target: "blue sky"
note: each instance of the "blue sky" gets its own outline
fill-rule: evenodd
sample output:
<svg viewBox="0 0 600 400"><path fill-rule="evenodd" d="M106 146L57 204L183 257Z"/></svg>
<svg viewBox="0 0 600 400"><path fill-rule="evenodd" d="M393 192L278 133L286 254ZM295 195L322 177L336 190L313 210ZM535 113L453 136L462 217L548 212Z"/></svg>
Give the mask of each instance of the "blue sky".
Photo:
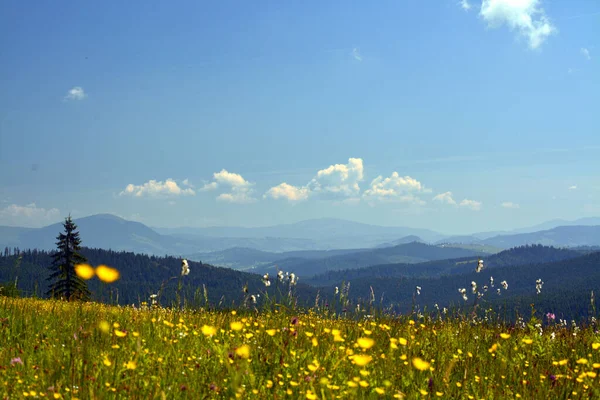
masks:
<svg viewBox="0 0 600 400"><path fill-rule="evenodd" d="M600 99L600 4L586 0L562 1L511 0L445 1L429 2L380 1L376 6L343 1L321 2L61 2L27 3L5 0L0 7L0 225L41 226L58 221L70 212L76 217L107 212L155 226L198 226L217 225L260 226L328 216L376 224L431 228L448 234L516 228L555 218L575 218L600 215L600 124L597 109Z"/></svg>

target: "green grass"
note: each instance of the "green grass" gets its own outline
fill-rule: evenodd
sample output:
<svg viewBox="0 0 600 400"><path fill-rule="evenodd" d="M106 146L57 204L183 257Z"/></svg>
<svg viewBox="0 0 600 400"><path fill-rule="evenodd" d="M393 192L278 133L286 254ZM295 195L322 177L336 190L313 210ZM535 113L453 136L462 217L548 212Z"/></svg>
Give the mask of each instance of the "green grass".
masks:
<svg viewBox="0 0 600 400"><path fill-rule="evenodd" d="M176 311L171 309L144 310L91 303L69 303L59 301L0 297L0 397L13 399L26 397L79 399L132 398L154 399L191 398L277 398L360 399L364 398L525 399L600 398L600 387L596 373L600 367L600 340L593 327L545 327L541 336L535 320L516 328L458 316L448 317L441 315L412 320L407 317L395 318L383 315L361 320L341 319L313 311L287 311L281 306L264 311L248 310L206 312L199 310Z"/></svg>

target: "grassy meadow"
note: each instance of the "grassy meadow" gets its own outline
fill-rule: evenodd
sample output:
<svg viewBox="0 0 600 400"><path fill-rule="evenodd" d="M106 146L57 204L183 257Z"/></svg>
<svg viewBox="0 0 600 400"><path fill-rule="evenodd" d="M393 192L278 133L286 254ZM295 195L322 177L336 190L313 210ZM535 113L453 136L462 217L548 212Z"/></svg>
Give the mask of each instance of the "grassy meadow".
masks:
<svg viewBox="0 0 600 400"><path fill-rule="evenodd" d="M341 318L312 310L300 311L274 305L260 312L252 309L215 311L137 308L51 300L0 297L0 394L2 398L105 399L115 398L154 399L188 398L361 399L365 398L526 399L600 398L600 386L597 375L600 368L600 338L594 325L576 327L559 323L541 327L536 319L509 327L488 318L477 319L439 314L431 316Z"/></svg>

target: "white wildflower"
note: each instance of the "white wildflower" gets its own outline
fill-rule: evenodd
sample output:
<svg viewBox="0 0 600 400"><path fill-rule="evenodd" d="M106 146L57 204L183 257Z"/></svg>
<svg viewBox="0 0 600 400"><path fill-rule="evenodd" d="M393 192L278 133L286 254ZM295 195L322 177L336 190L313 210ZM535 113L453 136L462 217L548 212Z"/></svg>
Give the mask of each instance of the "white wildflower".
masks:
<svg viewBox="0 0 600 400"><path fill-rule="evenodd" d="M263 284L267 287L269 287L271 284L270 278L268 273L266 273L265 275L264 273L262 280Z"/></svg>
<svg viewBox="0 0 600 400"><path fill-rule="evenodd" d="M186 276L188 275L190 271L188 263L189 262L185 259L182 260L182 265L181 276Z"/></svg>
<svg viewBox="0 0 600 400"><path fill-rule="evenodd" d="M542 289L543 281L541 279L537 279L536 282L536 290L537 294L540 294Z"/></svg>
<svg viewBox="0 0 600 400"><path fill-rule="evenodd" d="M288 278L289 280L290 285L292 285L292 286L297 284L298 278L294 273L290 273Z"/></svg>
<svg viewBox="0 0 600 400"><path fill-rule="evenodd" d="M508 282L507 284L506 280L505 280L501 282L501 284L505 291L506 290L508 289Z"/></svg>
<svg viewBox="0 0 600 400"><path fill-rule="evenodd" d="M484 267L484 263L482 259L479 259L478 262L476 269L477 274L478 273L482 271Z"/></svg>

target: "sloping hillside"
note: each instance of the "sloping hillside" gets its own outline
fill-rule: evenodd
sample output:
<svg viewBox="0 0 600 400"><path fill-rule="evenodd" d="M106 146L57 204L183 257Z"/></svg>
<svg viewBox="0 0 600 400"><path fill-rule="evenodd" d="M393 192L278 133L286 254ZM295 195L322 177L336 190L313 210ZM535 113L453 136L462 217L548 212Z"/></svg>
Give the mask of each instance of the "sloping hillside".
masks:
<svg viewBox="0 0 600 400"><path fill-rule="evenodd" d="M357 279L413 277L437 277L435 276L469 273L475 270L479 257L464 257L455 259L436 260L415 264L402 263L377 265L356 269L349 269L337 271L331 271L308 278L307 282L312 285L321 286L334 284L338 285L345 281ZM481 257L484 261L485 271L504 266L515 266L546 263L576 258L593 251L578 251L567 249L560 249L546 246L536 245L534 246L523 246L511 249L492 255L482 255Z"/></svg>
<svg viewBox="0 0 600 400"><path fill-rule="evenodd" d="M119 304L137 304L148 299L149 295L158 292L162 284L168 281L163 297L168 304L175 299L175 292L181 271L181 259L173 257L158 257L126 252L118 252L99 249L83 248L81 252L92 265L106 264L119 270L121 277L117 282L103 288L97 279L90 280L88 284L94 295L94 299L103 301L116 300L117 292ZM206 287L210 303L214 305L229 306L234 303L239 305L244 296L243 288L246 284L250 294L269 293L270 297L275 298L286 289L279 288L277 282L267 289L261 281L260 276L197 262L189 261L190 273L181 279L183 293L190 302L204 302L203 288ZM18 288L26 295L44 296L48 288L49 267L52 261L49 253L37 251L25 251L17 267L17 256L0 257L0 282L13 282L18 275ZM295 289L304 304L314 301L316 290L300 282Z"/></svg>
<svg viewBox="0 0 600 400"><path fill-rule="evenodd" d="M475 256L480 254L470 250L457 248L427 245L422 243L415 242L387 248L372 249L313 260L307 260L299 258L294 258L279 260L270 265L258 267L252 271L259 273L272 272L279 268L288 271L293 271L301 276L306 277L332 270L353 269L360 268L372 265L395 263L417 263L431 260Z"/></svg>
<svg viewBox="0 0 600 400"><path fill-rule="evenodd" d="M502 305L508 314L515 313L515 306L520 305L520 313L530 313L533 302L539 315L549 312L555 312L558 318L578 319L591 313L590 298L591 290L597 293L600 286L600 251L576 258L550 263L534 264L519 266L504 266L478 273L474 272L430 278L397 278L383 277L366 279L362 278L350 279L350 298L362 298L362 304L367 305L372 288L378 301L383 297L383 302L377 305L388 306L392 305L395 310L401 312L409 312L413 304L413 295L418 308L432 310L437 303L439 307L464 306L472 307L475 298L471 291L471 282L476 282L479 289L483 292L483 286L488 284L488 288L479 302L483 308ZM544 281L540 295L536 294L536 279ZM460 297L459 288L466 288L468 298L466 302ZM322 289L322 293L334 293L334 286L342 286L335 284ZM500 284L505 280L508 284L508 289L504 290ZM416 285L421 288L420 295L415 295ZM494 277L494 288L490 284L490 277ZM501 287L500 295L496 292Z"/></svg>
<svg viewBox="0 0 600 400"><path fill-rule="evenodd" d="M567 247L600 245L600 226L561 226L549 230L511 235L505 235L497 236L483 240L481 243L503 248L508 248L530 244L540 244L550 246L560 246Z"/></svg>

